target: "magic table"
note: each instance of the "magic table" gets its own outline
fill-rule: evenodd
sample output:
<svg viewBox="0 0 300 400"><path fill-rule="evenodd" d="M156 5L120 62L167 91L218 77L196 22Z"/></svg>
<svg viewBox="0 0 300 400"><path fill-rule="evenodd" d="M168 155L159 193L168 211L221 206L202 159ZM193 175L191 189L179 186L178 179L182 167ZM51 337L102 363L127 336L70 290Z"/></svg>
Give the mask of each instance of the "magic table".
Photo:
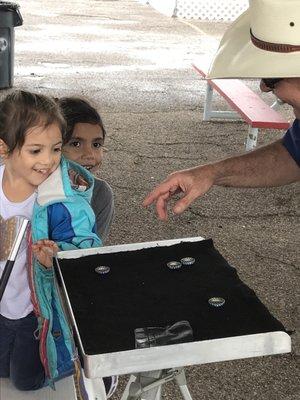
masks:
<svg viewBox="0 0 300 400"><path fill-rule="evenodd" d="M239 279L236 269L231 266L214 247L213 241L196 237L190 238L112 246L82 250L67 251L58 253L56 271L73 325L77 343L87 377L92 378L125 374L135 374L134 381L139 374L149 371L160 371L146 382L153 382L154 376L164 384L162 371L174 371L182 375L182 367L192 365L291 352L291 340L283 325L271 315L252 290ZM166 326L182 320L188 320L193 330L193 342L138 349L135 348L134 330L141 327ZM184 257L195 257L195 264L172 270L167 267L168 261L179 260ZM220 307L212 307L207 300L213 297L222 297L226 303ZM110 272L102 275L95 272L95 268L100 265L109 266ZM186 383L181 381L181 391L185 399L191 399L189 393L184 392ZM141 398L128 395L129 388L123 398ZM154 396L149 398L158 399L160 394L156 391Z"/></svg>

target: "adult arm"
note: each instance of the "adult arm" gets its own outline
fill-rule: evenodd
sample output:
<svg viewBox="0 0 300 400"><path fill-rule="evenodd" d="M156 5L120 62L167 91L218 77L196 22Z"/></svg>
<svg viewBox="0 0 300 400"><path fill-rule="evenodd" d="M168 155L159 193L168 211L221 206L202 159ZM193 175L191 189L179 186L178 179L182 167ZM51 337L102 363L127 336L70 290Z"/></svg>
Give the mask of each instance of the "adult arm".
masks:
<svg viewBox="0 0 300 400"><path fill-rule="evenodd" d="M217 162L196 167L191 169L179 171L171 174L168 178L154 189L144 200L143 205L148 206L155 202L158 216L161 220L167 220L167 205L169 200L177 193L182 193L183 197L174 204L173 211L176 214L181 214L195 199L209 191L213 185L230 187L245 188L281 186L287 184L300 180L300 169L283 144L281 139L273 143L248 153L238 156L225 159Z"/></svg>
<svg viewBox="0 0 300 400"><path fill-rule="evenodd" d="M271 144L251 152L215 163L214 167L215 171L214 180L214 184L219 186L240 187L267 187L280 186L295 182L300 179L300 169L283 144L281 139Z"/></svg>

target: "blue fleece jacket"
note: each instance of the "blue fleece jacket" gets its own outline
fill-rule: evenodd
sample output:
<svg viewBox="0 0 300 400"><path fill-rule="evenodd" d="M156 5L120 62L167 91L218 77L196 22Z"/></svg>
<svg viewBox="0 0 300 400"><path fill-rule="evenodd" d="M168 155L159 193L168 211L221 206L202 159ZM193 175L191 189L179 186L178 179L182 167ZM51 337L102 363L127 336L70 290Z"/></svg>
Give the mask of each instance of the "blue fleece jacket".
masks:
<svg viewBox="0 0 300 400"><path fill-rule="evenodd" d="M32 223L32 243L42 239L54 240L61 250L69 250L83 248L98 247L102 245L101 239L96 235L95 216L89 203L91 199L94 181L93 176L85 169L77 164L62 158L59 168L45 181L38 188L37 200L33 210ZM47 377L50 382L64 376L71 374L74 368L74 362L77 358L71 330L65 316L55 281L53 268L47 269L38 263L33 257L30 272L32 292L32 300L39 322L40 353ZM89 185L85 186L72 183L69 174L69 170L75 171L76 175L81 177Z"/></svg>

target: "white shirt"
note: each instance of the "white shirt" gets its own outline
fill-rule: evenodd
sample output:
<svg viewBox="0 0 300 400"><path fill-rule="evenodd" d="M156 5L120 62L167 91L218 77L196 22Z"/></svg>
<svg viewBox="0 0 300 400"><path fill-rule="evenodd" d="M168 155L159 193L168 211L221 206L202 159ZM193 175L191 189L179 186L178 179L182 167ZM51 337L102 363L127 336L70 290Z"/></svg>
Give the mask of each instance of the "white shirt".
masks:
<svg viewBox="0 0 300 400"><path fill-rule="evenodd" d="M5 317L11 319L17 319L22 318L29 314L33 309L33 308L30 298L30 290L26 265L27 251L27 245L26 238L25 236L22 242L15 262L9 279L0 304L0 314ZM4 169L4 165L0 165L0 214L3 219L6 220L13 217L20 216L26 217L27 219L31 220L34 202L36 197L36 193L34 193L28 198L25 201L16 203L9 201L4 194L2 182ZM6 262L4 261L0 261L0 276L2 275ZM6 239L1 237L1 241Z"/></svg>

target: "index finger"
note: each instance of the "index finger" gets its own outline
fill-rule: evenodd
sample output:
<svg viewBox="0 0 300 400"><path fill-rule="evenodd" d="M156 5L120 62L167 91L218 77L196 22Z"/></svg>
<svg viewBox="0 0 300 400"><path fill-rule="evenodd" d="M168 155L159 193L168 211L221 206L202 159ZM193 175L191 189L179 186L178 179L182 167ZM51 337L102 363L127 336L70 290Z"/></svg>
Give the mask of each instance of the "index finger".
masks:
<svg viewBox="0 0 300 400"><path fill-rule="evenodd" d="M147 195L143 202L143 206L146 207L150 205L161 197L165 199L170 196L176 191L177 187L177 185L174 186L171 182L165 181L167 182L164 182L159 185Z"/></svg>
<svg viewBox="0 0 300 400"><path fill-rule="evenodd" d="M170 197L170 193L168 192L161 196L156 200L156 210L158 218L163 221L166 221L168 217L167 212L167 207L168 201Z"/></svg>

